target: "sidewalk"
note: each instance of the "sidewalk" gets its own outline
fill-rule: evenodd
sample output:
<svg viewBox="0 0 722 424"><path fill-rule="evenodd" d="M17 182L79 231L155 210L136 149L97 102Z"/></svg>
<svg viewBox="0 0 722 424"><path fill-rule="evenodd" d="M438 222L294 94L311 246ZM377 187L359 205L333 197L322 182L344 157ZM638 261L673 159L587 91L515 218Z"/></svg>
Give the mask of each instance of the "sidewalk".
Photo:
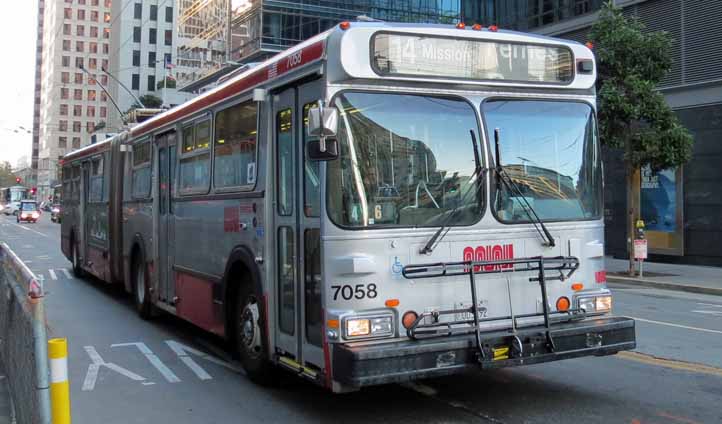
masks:
<svg viewBox="0 0 722 424"><path fill-rule="evenodd" d="M628 259L616 259L609 256L605 258L607 273L607 281L612 283L616 282L674 290L716 295L722 296L722 267L670 264L664 263L644 262L644 277L630 277L627 272L628 268Z"/></svg>
<svg viewBox="0 0 722 424"><path fill-rule="evenodd" d="M10 394L9 390L7 377L3 374L1 369L0 371L0 424L15 424L12 415L12 408Z"/></svg>

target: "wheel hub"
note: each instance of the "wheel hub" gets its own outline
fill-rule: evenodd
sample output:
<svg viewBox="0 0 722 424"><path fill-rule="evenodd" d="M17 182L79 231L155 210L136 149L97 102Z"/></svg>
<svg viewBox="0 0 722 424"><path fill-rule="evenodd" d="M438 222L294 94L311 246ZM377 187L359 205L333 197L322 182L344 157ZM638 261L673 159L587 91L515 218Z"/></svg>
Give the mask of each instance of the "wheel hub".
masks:
<svg viewBox="0 0 722 424"><path fill-rule="evenodd" d="M261 353L261 340L260 336L261 332L258 322L260 316L257 304L253 301L249 301L245 306L241 314L240 327L240 340L243 348L250 357L258 357Z"/></svg>

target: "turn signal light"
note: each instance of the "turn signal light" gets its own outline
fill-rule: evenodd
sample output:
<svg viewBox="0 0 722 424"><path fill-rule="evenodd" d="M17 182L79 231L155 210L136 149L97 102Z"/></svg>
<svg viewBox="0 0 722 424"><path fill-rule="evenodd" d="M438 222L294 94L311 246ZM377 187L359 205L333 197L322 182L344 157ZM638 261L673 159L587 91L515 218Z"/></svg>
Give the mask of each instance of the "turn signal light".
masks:
<svg viewBox="0 0 722 424"><path fill-rule="evenodd" d="M568 310L570 306L570 302L569 298L562 296L557 300L556 305L558 311L566 311Z"/></svg>
<svg viewBox="0 0 722 424"><path fill-rule="evenodd" d="M582 290L584 286L583 285L582 283L573 283L571 287L573 291L578 291Z"/></svg>
<svg viewBox="0 0 722 424"><path fill-rule="evenodd" d="M400 303L401 302L397 299L387 299L385 302L385 306L388 307L397 307Z"/></svg>
<svg viewBox="0 0 722 424"><path fill-rule="evenodd" d="M404 328L409 329L418 318L418 314L414 311L409 311L405 312L402 318L402 323L404 327Z"/></svg>

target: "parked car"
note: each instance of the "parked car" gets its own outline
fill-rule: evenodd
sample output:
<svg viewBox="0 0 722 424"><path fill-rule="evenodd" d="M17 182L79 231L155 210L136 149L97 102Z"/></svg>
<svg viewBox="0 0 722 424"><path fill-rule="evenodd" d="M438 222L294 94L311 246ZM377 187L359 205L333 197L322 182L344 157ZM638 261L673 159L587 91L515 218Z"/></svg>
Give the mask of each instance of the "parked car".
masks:
<svg viewBox="0 0 722 424"><path fill-rule="evenodd" d="M51 203L47 201L44 201L40 203L40 209L43 211L50 212L51 210Z"/></svg>
<svg viewBox="0 0 722 424"><path fill-rule="evenodd" d="M51 220L52 222L61 223L61 214L62 216L61 209L61 205L59 204L53 204L50 210L51 212Z"/></svg>
<svg viewBox="0 0 722 424"><path fill-rule="evenodd" d="M20 207L16 215L18 223L25 222L29 222L36 223L40 216L40 210L36 201L23 201L20 203Z"/></svg>

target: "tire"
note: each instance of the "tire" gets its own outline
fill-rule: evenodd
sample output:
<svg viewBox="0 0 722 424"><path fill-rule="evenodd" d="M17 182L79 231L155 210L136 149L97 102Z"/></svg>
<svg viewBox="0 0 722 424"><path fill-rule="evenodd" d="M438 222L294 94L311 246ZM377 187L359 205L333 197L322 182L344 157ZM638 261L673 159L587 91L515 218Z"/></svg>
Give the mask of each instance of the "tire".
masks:
<svg viewBox="0 0 722 424"><path fill-rule="evenodd" d="M265 317L264 310L265 306L258 300L262 298L252 289L251 284L242 282L234 306L234 317L232 329L233 348L249 378L255 383L268 386L278 384L278 369L269 361Z"/></svg>
<svg viewBox="0 0 722 424"><path fill-rule="evenodd" d="M73 271L74 275L78 278L83 278L85 273L82 268L78 254L78 249L74 239L71 239L71 259Z"/></svg>
<svg viewBox="0 0 722 424"><path fill-rule="evenodd" d="M153 310L150 297L150 292L149 288L147 266L141 254L137 254L133 263L133 295L135 307L138 314L142 319L146 320L151 319Z"/></svg>

